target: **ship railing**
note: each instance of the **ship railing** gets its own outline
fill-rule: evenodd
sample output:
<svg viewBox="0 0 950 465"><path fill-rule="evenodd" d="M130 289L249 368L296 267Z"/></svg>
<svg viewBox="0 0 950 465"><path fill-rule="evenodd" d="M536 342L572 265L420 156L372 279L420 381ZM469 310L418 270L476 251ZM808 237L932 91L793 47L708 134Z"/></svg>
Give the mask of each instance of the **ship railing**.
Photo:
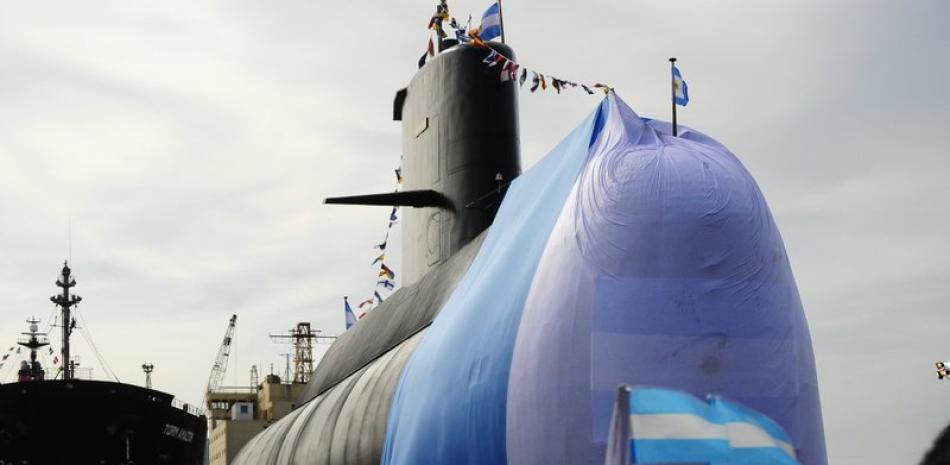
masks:
<svg viewBox="0 0 950 465"><path fill-rule="evenodd" d="M186 412L196 416L202 416L206 415L204 410L194 405L183 402L176 398L174 398L171 404L173 407L178 408Z"/></svg>
<svg viewBox="0 0 950 465"><path fill-rule="evenodd" d="M213 390L214 393L232 393L236 394L247 393L254 393L260 390L256 387L246 386L221 386Z"/></svg>

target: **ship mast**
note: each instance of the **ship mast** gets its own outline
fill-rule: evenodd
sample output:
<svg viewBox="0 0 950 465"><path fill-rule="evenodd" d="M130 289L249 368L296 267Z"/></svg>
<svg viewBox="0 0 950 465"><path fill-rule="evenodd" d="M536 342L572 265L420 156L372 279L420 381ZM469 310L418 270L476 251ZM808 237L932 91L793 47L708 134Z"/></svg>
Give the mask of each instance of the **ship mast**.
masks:
<svg viewBox="0 0 950 465"><path fill-rule="evenodd" d="M34 381L41 381L45 378L45 373L37 359L37 349L49 345L49 342L46 333L38 333L38 325L39 321L34 317L27 321L29 324L29 332L22 333L23 337L16 344L30 349L30 361L28 367L20 370L19 375L19 381L33 380Z"/></svg>
<svg viewBox="0 0 950 465"><path fill-rule="evenodd" d="M72 379L74 375L73 371L74 369L70 359L70 345L69 340L71 333L75 326L75 322L71 316L71 307L81 302L82 298L77 295L70 295L69 289L76 285L76 280L72 277L68 262L64 262L64 266L61 273L56 282L56 286L62 289L61 294L50 297L50 300L61 308L62 314L62 346L63 380Z"/></svg>

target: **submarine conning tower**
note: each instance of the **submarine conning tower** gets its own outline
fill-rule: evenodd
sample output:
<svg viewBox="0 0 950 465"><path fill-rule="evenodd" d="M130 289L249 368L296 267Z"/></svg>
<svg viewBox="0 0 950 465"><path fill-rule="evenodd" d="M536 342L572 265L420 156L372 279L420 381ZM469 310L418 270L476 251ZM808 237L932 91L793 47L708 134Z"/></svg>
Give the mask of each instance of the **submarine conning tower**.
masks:
<svg viewBox="0 0 950 465"><path fill-rule="evenodd" d="M397 92L394 104L394 119L402 122L402 162L403 190L399 192L326 199L326 203L341 204L411 206L402 213L403 235L403 285L413 284L435 266L442 263L490 226L508 184L521 173L518 122L517 87L512 81L500 81L501 65L489 67L483 61L490 51L484 47L464 44L448 47L424 65L412 79L408 87ZM511 59L515 58L510 46L489 42L488 47Z"/></svg>

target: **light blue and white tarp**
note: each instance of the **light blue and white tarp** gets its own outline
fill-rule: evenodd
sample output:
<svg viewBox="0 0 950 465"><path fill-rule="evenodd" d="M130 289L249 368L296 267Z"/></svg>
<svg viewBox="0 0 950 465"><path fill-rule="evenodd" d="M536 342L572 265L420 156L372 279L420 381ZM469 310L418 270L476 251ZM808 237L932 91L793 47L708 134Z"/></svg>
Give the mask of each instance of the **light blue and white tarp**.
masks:
<svg viewBox="0 0 950 465"><path fill-rule="evenodd" d="M710 395L703 401L681 391L657 388L629 388L625 386L619 389L608 445L608 454L604 465L699 463L718 465L799 465L787 434L781 426L763 414L719 396Z"/></svg>
<svg viewBox="0 0 950 465"><path fill-rule="evenodd" d="M425 334L402 375L390 415L382 461L385 465L556 465L603 464L616 387L623 384L665 386L700 396L714 391L772 417L786 432L803 465L826 465L826 458L814 360L806 321L782 240L758 186L736 157L715 140L687 128L672 138L670 124L640 117L612 92L601 105L547 156L512 183L486 239L464 278Z"/></svg>

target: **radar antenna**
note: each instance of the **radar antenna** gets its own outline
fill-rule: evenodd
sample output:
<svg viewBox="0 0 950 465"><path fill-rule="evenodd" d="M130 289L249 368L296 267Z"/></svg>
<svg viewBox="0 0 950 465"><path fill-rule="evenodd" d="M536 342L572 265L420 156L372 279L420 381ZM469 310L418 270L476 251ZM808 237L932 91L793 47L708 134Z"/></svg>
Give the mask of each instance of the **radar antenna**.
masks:
<svg viewBox="0 0 950 465"><path fill-rule="evenodd" d="M26 321L29 325L29 332L23 332L21 337L16 344L28 348L30 352L30 362L23 362L27 365L18 372L18 381L41 380L45 379L45 372L37 359L37 349L49 345L47 334L38 332L38 323L41 321L34 317Z"/></svg>

